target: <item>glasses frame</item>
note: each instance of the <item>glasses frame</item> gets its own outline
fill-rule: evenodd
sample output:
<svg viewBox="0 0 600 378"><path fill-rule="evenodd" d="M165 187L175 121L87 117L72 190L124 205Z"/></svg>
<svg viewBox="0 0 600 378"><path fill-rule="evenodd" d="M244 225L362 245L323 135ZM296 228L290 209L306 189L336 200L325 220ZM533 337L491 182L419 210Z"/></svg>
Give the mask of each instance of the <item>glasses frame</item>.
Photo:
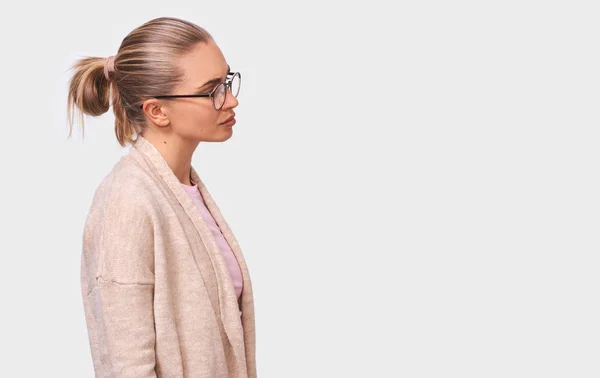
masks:
<svg viewBox="0 0 600 378"><path fill-rule="evenodd" d="M217 85L212 91L208 93L198 94L192 94L170 95L165 95L153 96L153 98L158 99L188 98L195 98L210 97L212 101L214 110L219 110L223 107L227 100L227 92L231 92L236 98L241 88L241 74L238 72L233 72L229 71L227 75L232 77L230 79ZM217 108L214 95L218 89L221 85L225 86L224 99L222 104ZM240 84L238 89L238 93L234 95L232 91L232 83L236 75L239 77Z"/></svg>

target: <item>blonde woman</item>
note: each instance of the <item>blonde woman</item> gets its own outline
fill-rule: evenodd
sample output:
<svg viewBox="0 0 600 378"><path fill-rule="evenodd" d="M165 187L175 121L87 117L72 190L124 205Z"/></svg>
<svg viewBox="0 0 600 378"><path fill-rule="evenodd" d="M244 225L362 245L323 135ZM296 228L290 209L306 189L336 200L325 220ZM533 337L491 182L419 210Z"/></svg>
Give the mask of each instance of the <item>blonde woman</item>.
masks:
<svg viewBox="0 0 600 378"><path fill-rule="evenodd" d="M255 354L255 324L252 288L249 273L238 243L191 162L194 151L201 142L224 142L232 136L241 74L232 71L218 46L206 30L187 21L171 18L158 18L141 25L125 37L116 55L106 58L83 58L74 63L68 98L68 108L71 131L75 114L98 116L114 108L116 137L122 146L132 145L130 151L118 161L96 190L84 227L81 267L81 287L91 350L96 377L140 378L153 377L175 378L256 377Z"/></svg>

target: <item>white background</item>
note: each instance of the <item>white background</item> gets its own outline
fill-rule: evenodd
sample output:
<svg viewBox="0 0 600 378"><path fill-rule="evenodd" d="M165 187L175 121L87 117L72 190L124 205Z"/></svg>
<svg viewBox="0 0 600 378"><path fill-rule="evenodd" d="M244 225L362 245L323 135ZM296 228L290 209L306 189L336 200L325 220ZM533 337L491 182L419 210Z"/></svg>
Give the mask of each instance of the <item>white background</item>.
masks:
<svg viewBox="0 0 600 378"><path fill-rule="evenodd" d="M126 150L114 138L112 113L86 121L86 135L66 139L67 70L77 56L113 56L126 34L149 19L161 16L183 17L206 28L216 39L232 68L244 74L233 138L222 144L200 144L193 161L242 246L253 279L257 321L257 365L260 378L325 377L596 377L600 376L599 237L600 216L599 153L599 14L593 1L523 1L303 2L103 1L18 2L2 10L0 194L0 340L2 377L93 377L93 371L80 293L79 272L82 226L96 186Z"/></svg>

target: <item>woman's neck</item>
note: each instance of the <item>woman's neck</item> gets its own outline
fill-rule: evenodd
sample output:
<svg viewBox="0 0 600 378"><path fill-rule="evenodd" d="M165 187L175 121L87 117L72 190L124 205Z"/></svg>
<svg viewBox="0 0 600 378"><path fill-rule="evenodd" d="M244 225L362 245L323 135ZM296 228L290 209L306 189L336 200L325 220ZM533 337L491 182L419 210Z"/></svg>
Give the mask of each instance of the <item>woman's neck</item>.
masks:
<svg viewBox="0 0 600 378"><path fill-rule="evenodd" d="M185 140L172 133L169 135L162 135L155 133L146 133L142 136L156 147L161 154L179 181L183 184L191 186L192 184L190 179L191 167L191 162L193 154L199 143L198 141Z"/></svg>

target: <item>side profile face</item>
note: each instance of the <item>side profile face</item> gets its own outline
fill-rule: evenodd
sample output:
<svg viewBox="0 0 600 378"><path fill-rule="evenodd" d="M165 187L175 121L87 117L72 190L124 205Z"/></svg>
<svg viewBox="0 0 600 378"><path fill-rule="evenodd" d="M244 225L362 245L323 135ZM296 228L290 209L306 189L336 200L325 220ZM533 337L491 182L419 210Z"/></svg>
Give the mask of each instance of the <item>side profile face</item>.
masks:
<svg viewBox="0 0 600 378"><path fill-rule="evenodd" d="M150 120L164 132L173 133L182 140L213 142L220 142L228 140L232 135L232 128L236 121L224 123L235 116L234 108L238 106L238 101L227 88L224 105L216 111L211 97L189 97L149 99L143 105L145 112ZM183 81L170 93L156 95L187 95L211 93L219 84L224 83L228 80L229 67L220 49L213 41L209 43L198 43L192 50L178 58L175 63L183 73Z"/></svg>

